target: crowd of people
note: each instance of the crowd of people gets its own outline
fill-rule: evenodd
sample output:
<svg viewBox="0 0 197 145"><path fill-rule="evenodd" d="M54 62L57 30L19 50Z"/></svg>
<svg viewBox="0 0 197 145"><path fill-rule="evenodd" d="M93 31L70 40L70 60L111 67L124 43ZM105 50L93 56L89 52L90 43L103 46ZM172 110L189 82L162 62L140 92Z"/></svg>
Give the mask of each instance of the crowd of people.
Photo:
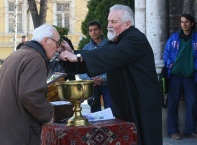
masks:
<svg viewBox="0 0 197 145"><path fill-rule="evenodd" d="M100 97L102 96L104 100L104 108L111 107L114 117L127 121L135 123L137 130L138 145L162 145L162 94L156 71L153 51L145 35L134 26L134 14L132 9L126 5L116 4L110 8L108 17L107 34L107 40L102 34L101 24L97 21L92 21L88 23L88 32L91 38L88 44L84 46L83 50L75 50L70 40L66 36L61 42L59 33L52 25L44 24L34 30L32 40L24 42L19 49L6 58L0 70L0 129L0 139L2 144L9 145L26 145L39 145L41 129L42 125L49 124L54 122L52 109L50 103L46 101L45 97L47 90L47 76L52 72L58 71L68 73L70 77L65 79L75 80L75 74L79 74L80 78L86 80L94 80L94 95L91 97L98 100L97 106L91 106L91 112L100 111L101 109ZM197 99L196 95L197 91L196 85L197 79L197 33L193 31L195 26L195 21L194 17L188 14L183 14L180 18L181 30L172 34L168 40L165 47L163 56L165 65L168 69L169 84L168 99L168 115L167 124L168 134L171 139L180 140L181 136L178 127L178 107L181 96L183 95L186 103L185 137L190 137L197 138L196 130L197 108ZM50 61L58 52L59 60Z"/></svg>

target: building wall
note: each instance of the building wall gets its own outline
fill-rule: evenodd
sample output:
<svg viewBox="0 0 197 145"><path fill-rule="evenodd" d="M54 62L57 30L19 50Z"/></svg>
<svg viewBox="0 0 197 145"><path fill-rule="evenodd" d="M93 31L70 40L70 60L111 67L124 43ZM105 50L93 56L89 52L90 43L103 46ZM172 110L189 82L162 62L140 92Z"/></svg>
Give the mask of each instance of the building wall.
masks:
<svg viewBox="0 0 197 145"><path fill-rule="evenodd" d="M71 25L70 30L68 34L68 38L70 38L75 48L76 49L77 49L79 41L83 35L81 32L81 24L82 22L85 18L87 11L87 1L89 0L55 0L57 1L64 2L68 1L71 5L70 24ZM12 1L15 2L15 0L0 0L0 50L0 59L4 59L10 54L14 51L14 32L12 33L6 33L8 25L6 22L8 15L6 14L6 10L8 1ZM28 5L27 0L18 0L18 1L23 3L24 10L23 15L23 20L24 24L23 33L17 33L17 39L16 37L17 44L19 44L21 40L22 35L26 35L27 36L27 40L31 40L32 36L33 29L34 29L32 20L30 12L27 11ZM50 24L56 25L56 21L55 18L56 14L54 10L55 10L55 1L53 0L49 0L48 2L48 6L46 22Z"/></svg>
<svg viewBox="0 0 197 145"><path fill-rule="evenodd" d="M72 11L75 14L72 14L72 18L73 20L71 21L71 25L73 25L73 30L72 32L68 34L68 38L70 38L71 39L73 44L76 50L78 48L78 44L81 39L83 36L82 32L81 31L81 24L82 22L85 18L88 11L87 6L87 1L89 0L72 0L73 4L73 8L74 7Z"/></svg>
<svg viewBox="0 0 197 145"><path fill-rule="evenodd" d="M196 18L197 18L197 13L196 9L197 1L195 0L169 0L169 31L171 35L174 32L179 30L180 28L180 15L184 13L188 13L192 15Z"/></svg>
<svg viewBox="0 0 197 145"><path fill-rule="evenodd" d="M13 35L9 34L5 34L5 5L4 0L0 0L0 23L1 21L0 26L0 59L3 59L13 51L10 49L8 49L12 47L12 42L11 42Z"/></svg>

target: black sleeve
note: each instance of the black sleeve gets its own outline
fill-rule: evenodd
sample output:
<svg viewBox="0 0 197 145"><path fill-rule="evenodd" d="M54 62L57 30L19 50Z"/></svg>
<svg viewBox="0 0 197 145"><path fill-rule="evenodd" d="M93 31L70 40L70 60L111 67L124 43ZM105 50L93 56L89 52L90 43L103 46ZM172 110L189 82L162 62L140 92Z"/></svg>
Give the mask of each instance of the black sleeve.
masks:
<svg viewBox="0 0 197 145"><path fill-rule="evenodd" d="M63 64L64 69L65 67L66 73L71 74L73 75L86 73L87 69L85 63L83 62L78 63L80 62L76 62L72 63L74 62L63 61L62 60Z"/></svg>
<svg viewBox="0 0 197 145"><path fill-rule="evenodd" d="M66 71L66 73L74 75L79 74L87 73L87 68L85 62L75 62L63 61L59 61L64 64L63 65L63 66ZM74 54L82 53L86 51L87 50L74 50Z"/></svg>
<svg viewBox="0 0 197 145"><path fill-rule="evenodd" d="M21 43L16 47L16 51L17 50L22 46Z"/></svg>

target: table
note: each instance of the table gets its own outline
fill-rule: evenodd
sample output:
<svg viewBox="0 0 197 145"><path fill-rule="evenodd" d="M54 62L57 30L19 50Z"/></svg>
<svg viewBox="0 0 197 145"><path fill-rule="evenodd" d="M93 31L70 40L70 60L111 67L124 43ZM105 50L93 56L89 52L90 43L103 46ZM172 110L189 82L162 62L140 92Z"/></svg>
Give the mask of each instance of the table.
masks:
<svg viewBox="0 0 197 145"><path fill-rule="evenodd" d="M97 121L91 122L90 121L91 125L83 127L77 127L75 126L71 127L67 127L66 124L58 124L56 123L50 124L43 126L41 136L42 144L40 145L106 145L110 144L119 145L137 145L137 131L134 123L127 122L119 119L110 119L112 120Z"/></svg>

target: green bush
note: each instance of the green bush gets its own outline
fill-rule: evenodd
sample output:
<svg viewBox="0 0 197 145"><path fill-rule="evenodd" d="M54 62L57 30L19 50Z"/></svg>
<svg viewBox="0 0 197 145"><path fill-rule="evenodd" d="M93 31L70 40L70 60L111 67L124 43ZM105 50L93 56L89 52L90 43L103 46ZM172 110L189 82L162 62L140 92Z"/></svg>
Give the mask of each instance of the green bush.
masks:
<svg viewBox="0 0 197 145"><path fill-rule="evenodd" d="M84 46L84 45L88 43L90 38L89 38L87 25L89 21L95 20L101 23L102 27L103 36L106 38L107 34L107 29L108 21L107 19L109 11L109 8L115 4L124 4L130 6L133 10L134 6L134 0L100 0L89 0L87 5L88 11L87 15L86 16L84 21L82 22L81 27L82 33L87 37L83 39L79 42L79 44L78 49L81 50Z"/></svg>

